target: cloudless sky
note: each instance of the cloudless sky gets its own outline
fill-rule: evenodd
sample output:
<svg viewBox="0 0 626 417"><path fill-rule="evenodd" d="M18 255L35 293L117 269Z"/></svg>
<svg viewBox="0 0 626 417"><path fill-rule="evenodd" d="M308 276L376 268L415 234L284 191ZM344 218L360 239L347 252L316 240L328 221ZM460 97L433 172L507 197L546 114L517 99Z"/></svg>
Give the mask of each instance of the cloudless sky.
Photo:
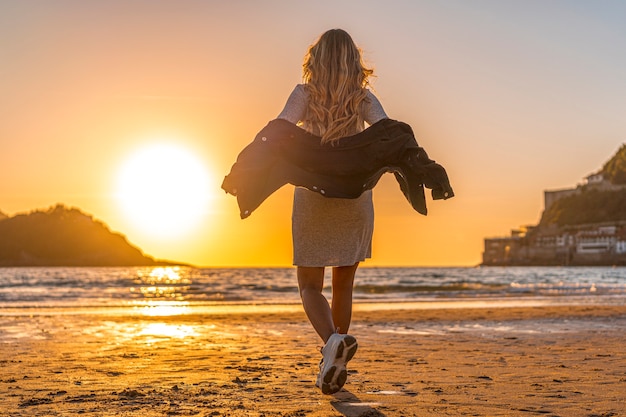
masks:
<svg viewBox="0 0 626 417"><path fill-rule="evenodd" d="M301 81L301 62L307 48L325 30L339 26L350 33L377 74L371 85L390 117L409 123L429 156L446 167L457 197L446 201L428 201L429 216L421 216L410 208L391 175L385 176L374 192L376 217L373 256L365 265L477 265L481 260L484 238L508 234L511 228L538 222L543 208L543 190L573 187L602 166L626 140L626 2L557 0L310 1L0 0L0 211L12 215L61 203L79 208L101 220L152 256L207 266L262 265L291 265L290 225L292 186L285 187L270 197L249 219L240 220L235 198L224 194L219 185L240 151L268 121L276 117L294 86ZM177 235L156 235L137 227L137 219L127 216L116 196L121 167L133 152L165 140L192 152L206 168L210 185L199 191L210 203L191 231Z"/></svg>

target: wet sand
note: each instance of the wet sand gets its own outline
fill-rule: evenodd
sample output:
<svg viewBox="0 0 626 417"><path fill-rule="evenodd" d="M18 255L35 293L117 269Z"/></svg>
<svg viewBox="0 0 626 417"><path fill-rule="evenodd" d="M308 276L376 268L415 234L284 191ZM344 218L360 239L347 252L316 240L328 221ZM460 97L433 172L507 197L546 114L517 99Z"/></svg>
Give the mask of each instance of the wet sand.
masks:
<svg viewBox="0 0 626 417"><path fill-rule="evenodd" d="M565 305L512 307L417 308L411 305L356 306L352 331L359 341L359 350L349 365L349 380L342 391L332 396L322 395L314 385L321 344L298 307L226 312L189 311L180 315L160 316L158 310L153 314L98 311L15 313L0 315L0 416L59 416L82 415L105 416L313 416L618 416L626 414L626 306Z"/></svg>

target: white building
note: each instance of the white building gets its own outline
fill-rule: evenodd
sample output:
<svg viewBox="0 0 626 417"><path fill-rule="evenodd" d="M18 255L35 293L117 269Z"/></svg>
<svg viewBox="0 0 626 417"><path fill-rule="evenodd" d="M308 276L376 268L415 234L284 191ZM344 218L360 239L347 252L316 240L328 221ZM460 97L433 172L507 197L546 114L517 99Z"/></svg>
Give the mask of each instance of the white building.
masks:
<svg viewBox="0 0 626 417"><path fill-rule="evenodd" d="M581 254L604 253L610 252L616 245L617 239L616 230L617 230L615 226L608 226L604 227L598 227L597 229L578 232L576 238L576 252Z"/></svg>

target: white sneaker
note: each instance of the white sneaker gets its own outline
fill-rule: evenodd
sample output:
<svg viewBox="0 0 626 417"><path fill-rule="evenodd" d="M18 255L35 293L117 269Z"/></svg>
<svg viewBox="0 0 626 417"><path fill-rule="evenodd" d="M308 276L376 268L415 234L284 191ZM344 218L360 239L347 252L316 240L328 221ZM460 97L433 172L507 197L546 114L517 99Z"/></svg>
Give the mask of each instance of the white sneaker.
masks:
<svg viewBox="0 0 626 417"><path fill-rule="evenodd" d="M316 386L320 388L324 394L333 394L339 391L345 383L347 378L346 363L353 358L358 346L356 339L350 335L334 333L328 340L326 344L321 350L323 357L319 365L320 369L317 379Z"/></svg>

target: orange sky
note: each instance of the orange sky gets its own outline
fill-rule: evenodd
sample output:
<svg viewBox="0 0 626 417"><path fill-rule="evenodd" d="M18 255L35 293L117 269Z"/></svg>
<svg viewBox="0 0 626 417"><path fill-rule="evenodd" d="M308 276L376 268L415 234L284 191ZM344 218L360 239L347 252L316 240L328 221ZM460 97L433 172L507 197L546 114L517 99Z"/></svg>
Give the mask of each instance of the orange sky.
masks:
<svg viewBox="0 0 626 417"><path fill-rule="evenodd" d="M0 211L11 215L64 202L96 216L152 256L206 266L291 265L290 223L292 188L287 186L269 198L250 218L240 221L235 199L218 188L240 150L281 110L288 95L301 78L301 61L307 47L324 30L337 26L349 30L377 72L373 87L390 117L409 123L431 157L446 167L457 197L430 203L427 218L412 211L390 175L374 191L376 217L373 258L365 265L474 265L480 263L484 237L507 234L511 228L537 222L543 208L543 190L571 187L598 168L626 141L626 4L620 1L364 1L232 1L124 1L36 0L25 2L12 0L0 4ZM131 155L156 143L172 143L192 153L206 169L207 190L199 192L208 203L189 231L178 234L154 234L125 212L118 198L120 170Z"/></svg>

